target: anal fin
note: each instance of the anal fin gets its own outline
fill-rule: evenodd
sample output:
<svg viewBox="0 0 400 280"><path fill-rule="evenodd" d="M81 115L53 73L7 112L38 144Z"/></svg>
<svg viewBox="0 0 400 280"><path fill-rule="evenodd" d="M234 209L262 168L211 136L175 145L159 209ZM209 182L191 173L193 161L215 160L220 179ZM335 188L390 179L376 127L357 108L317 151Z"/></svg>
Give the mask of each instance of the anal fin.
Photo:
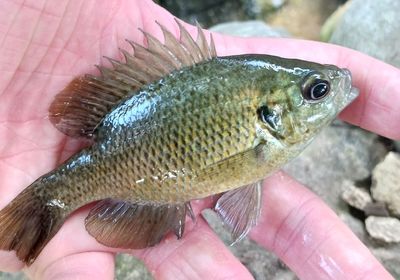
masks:
<svg viewBox="0 0 400 280"><path fill-rule="evenodd" d="M191 208L189 203L161 205L156 205L151 203L143 204L137 204L125 201L120 201L111 199L107 199L99 202L90 212L85 222L87 231L100 243L109 247L119 248L140 249L156 245L169 231L173 231L178 239L182 237L184 230L186 214L191 215L190 210Z"/></svg>
<svg viewBox="0 0 400 280"><path fill-rule="evenodd" d="M256 224L260 214L261 204L261 197L262 191L261 189L262 181L258 181L258 182L229 191L223 194L218 200L215 206L215 210L222 219L225 225L226 225L231 229L233 241L235 243L245 237L251 229Z"/></svg>

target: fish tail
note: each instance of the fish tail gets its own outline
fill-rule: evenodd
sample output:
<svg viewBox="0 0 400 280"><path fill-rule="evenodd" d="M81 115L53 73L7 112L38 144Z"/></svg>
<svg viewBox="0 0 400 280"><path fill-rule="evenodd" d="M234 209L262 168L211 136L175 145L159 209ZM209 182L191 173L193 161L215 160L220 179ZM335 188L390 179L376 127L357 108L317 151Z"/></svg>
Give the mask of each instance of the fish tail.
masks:
<svg viewBox="0 0 400 280"><path fill-rule="evenodd" d="M32 264L44 247L60 228L65 218L64 210L58 207L53 207L44 199L38 194L37 187L37 183L35 182L16 197L13 201L0 211L0 250L15 250L18 258L28 265Z"/></svg>

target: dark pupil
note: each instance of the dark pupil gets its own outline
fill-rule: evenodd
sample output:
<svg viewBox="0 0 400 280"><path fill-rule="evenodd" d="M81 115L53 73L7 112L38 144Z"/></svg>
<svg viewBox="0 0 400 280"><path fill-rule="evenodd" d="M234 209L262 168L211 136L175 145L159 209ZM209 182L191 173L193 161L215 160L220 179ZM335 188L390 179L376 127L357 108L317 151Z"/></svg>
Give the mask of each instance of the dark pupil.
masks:
<svg viewBox="0 0 400 280"><path fill-rule="evenodd" d="M310 98L313 100L317 100L323 98L329 91L329 86L328 82L324 81L318 81L316 84L311 87L310 92Z"/></svg>

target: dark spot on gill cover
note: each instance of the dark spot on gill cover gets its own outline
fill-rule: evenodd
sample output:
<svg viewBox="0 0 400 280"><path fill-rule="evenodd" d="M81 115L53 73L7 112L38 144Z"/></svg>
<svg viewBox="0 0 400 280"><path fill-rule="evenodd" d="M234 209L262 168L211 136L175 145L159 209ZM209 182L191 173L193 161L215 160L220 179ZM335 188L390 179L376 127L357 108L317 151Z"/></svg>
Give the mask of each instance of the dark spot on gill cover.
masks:
<svg viewBox="0 0 400 280"><path fill-rule="evenodd" d="M273 137L274 137L280 140L284 139L284 138L277 130L276 119L278 116L271 111L267 105L263 105L257 109L257 115L260 120L265 123L270 127L269 131Z"/></svg>
<svg viewBox="0 0 400 280"><path fill-rule="evenodd" d="M278 116L273 112L275 111L270 110L269 107L264 105L265 106L261 106L257 111L259 117L263 122L268 124L274 131L277 130L277 118Z"/></svg>

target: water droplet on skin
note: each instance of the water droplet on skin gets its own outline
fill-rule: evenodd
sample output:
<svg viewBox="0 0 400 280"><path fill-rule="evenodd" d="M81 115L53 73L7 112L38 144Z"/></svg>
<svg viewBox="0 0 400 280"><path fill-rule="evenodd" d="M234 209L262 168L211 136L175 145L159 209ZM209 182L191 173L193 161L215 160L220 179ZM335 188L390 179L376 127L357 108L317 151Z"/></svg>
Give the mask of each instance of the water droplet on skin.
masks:
<svg viewBox="0 0 400 280"><path fill-rule="evenodd" d="M63 209L67 206L60 200L56 199L53 199L49 201L45 204L48 206L53 207L57 207Z"/></svg>
<svg viewBox="0 0 400 280"><path fill-rule="evenodd" d="M143 184L145 181L145 179L143 178L141 179L136 181L136 184Z"/></svg>

